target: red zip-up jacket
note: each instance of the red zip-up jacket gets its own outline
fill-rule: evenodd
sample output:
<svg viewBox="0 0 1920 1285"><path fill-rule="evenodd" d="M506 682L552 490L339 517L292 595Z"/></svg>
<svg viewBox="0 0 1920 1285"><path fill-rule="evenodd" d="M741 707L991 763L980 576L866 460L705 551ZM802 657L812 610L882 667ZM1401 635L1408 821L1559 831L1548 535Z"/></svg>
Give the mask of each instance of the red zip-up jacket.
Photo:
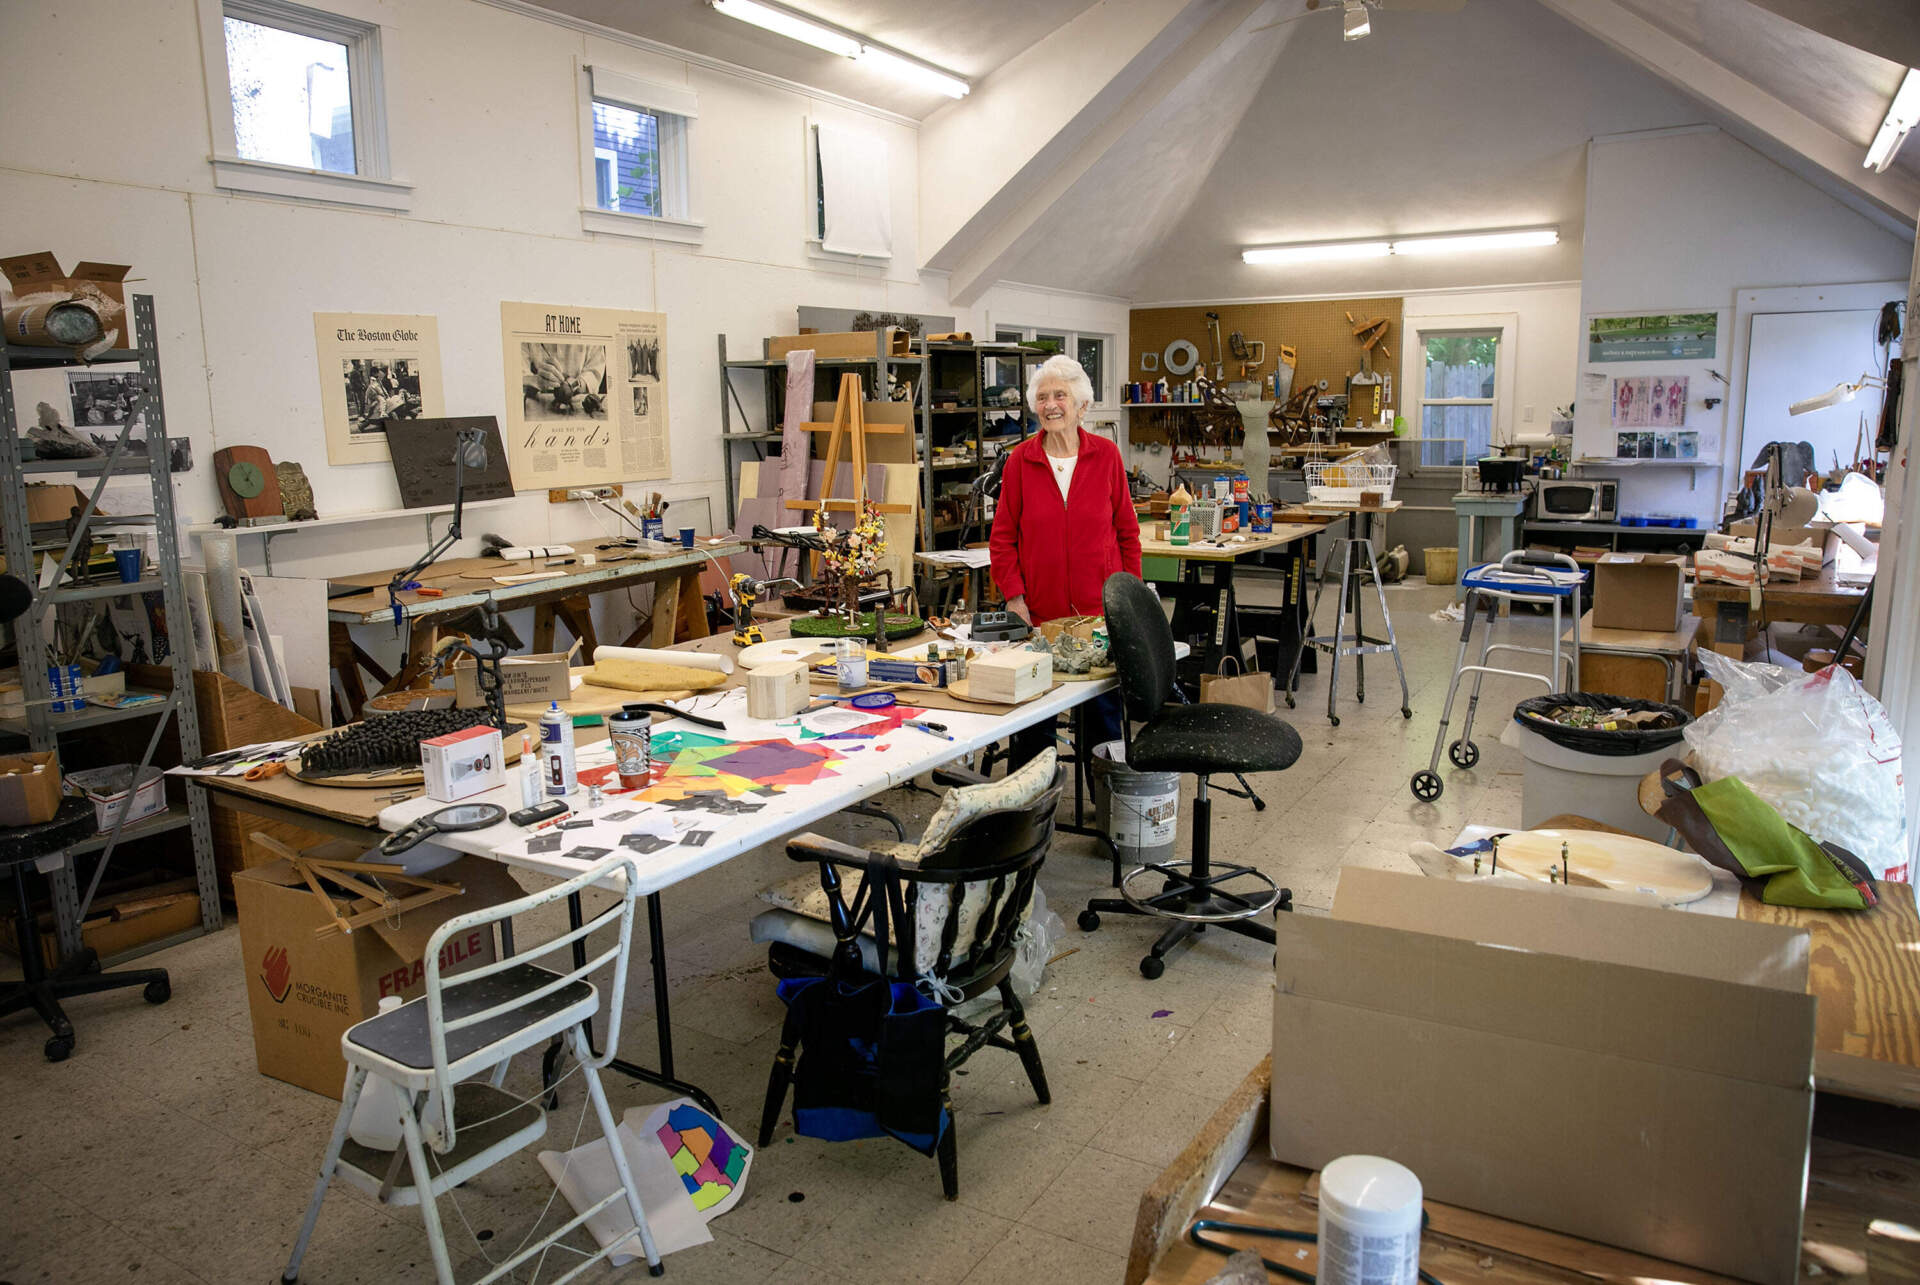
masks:
<svg viewBox="0 0 1920 1285"><path fill-rule="evenodd" d="M1005 468L990 541L993 580L1006 600L1024 596L1034 623L1074 614L1099 615L1102 611L1102 587L1109 576L1122 571L1138 576L1141 571L1141 546L1138 523L1119 449L1110 441L1080 429L1078 458L1064 504L1038 433L1013 448Z"/></svg>

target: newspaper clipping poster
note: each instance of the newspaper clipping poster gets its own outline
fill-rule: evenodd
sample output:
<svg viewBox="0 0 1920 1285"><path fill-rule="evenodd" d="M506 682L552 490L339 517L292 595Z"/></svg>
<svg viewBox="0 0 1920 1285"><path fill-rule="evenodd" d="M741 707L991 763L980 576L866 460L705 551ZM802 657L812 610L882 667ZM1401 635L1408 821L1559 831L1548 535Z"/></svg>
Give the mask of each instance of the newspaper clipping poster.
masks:
<svg viewBox="0 0 1920 1285"><path fill-rule="evenodd" d="M390 458L385 430L399 431L403 421L444 416L444 409L437 320L434 316L318 313L314 315L316 346L329 465L379 463Z"/></svg>
<svg viewBox="0 0 1920 1285"><path fill-rule="evenodd" d="M665 314L507 302L501 305L508 416L504 428L515 486L525 489L596 485L670 477L664 356Z"/></svg>

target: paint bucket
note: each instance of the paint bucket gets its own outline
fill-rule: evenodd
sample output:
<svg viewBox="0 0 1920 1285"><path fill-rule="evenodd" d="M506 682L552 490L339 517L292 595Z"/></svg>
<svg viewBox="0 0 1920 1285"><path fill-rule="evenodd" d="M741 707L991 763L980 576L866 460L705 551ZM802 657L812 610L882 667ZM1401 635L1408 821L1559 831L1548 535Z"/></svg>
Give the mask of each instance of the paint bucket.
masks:
<svg viewBox="0 0 1920 1285"><path fill-rule="evenodd" d="M1273 524L1273 505L1269 502L1258 502L1251 505L1251 530L1256 533L1271 533Z"/></svg>
<svg viewBox="0 0 1920 1285"><path fill-rule="evenodd" d="M1091 761L1096 822L1113 842L1123 863L1140 864L1173 859L1179 809L1179 773L1169 772L1138 772L1126 766L1124 741L1115 740L1096 746Z"/></svg>
<svg viewBox="0 0 1920 1285"><path fill-rule="evenodd" d="M1458 572L1458 549L1451 547L1431 547L1423 549L1426 582L1430 585L1450 585L1456 583Z"/></svg>

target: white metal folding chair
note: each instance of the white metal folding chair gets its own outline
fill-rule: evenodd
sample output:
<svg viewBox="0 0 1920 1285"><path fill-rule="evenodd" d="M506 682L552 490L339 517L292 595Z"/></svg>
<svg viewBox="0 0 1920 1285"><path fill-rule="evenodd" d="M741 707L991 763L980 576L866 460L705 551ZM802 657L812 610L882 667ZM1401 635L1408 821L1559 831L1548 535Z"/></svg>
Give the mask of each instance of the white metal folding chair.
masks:
<svg viewBox="0 0 1920 1285"><path fill-rule="evenodd" d="M451 919L434 932L426 951L425 995L353 1026L341 1038L348 1069L341 1109L283 1279L294 1283L330 1184L337 1177L391 1205L420 1205L438 1282L453 1285L452 1265L436 1202L438 1197L543 1137L547 1124L541 1093L524 1101L499 1088L505 1064L520 1052L541 1049L552 1037L562 1037L582 1070L587 1098L609 1143L620 1187L473 1283L483 1285L506 1276L623 1198L635 1223L651 1273L661 1275L662 1265L597 1072L617 1049L628 967L637 875L631 857L609 857L574 878L518 900ZM592 886L621 889L621 897L606 911L534 949L450 976L440 973L441 950L448 940L554 903ZM392 1152L370 1149L349 1138L349 1124L370 1072L402 1088L412 1109L399 1112L404 1145ZM614 943L569 971L557 972L530 962L605 928L616 928ZM613 974L603 1056L594 1057L584 1027L600 1007L600 992L587 975L610 963ZM625 1243L624 1238L584 1259L554 1283L569 1281Z"/></svg>

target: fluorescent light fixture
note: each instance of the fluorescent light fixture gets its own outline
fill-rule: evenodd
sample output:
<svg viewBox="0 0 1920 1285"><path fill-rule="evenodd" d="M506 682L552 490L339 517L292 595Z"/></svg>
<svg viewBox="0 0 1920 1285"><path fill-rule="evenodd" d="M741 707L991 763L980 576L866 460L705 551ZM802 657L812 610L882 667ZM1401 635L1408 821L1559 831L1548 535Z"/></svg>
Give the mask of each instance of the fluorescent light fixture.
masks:
<svg viewBox="0 0 1920 1285"><path fill-rule="evenodd" d="M1392 244L1392 252L1397 255L1437 255L1478 251L1550 246L1558 243L1558 228L1548 227L1505 231L1439 235L1396 239Z"/></svg>
<svg viewBox="0 0 1920 1285"><path fill-rule="evenodd" d="M861 54L861 41L788 10L754 0L709 0L714 9L722 14L842 57L855 58Z"/></svg>
<svg viewBox="0 0 1920 1285"><path fill-rule="evenodd" d="M957 99L965 97L971 90L967 81L879 45L867 44L862 46L857 60L876 67L900 78Z"/></svg>
<svg viewBox="0 0 1920 1285"><path fill-rule="evenodd" d="M1345 0L1343 22L1344 26L1343 39L1349 42L1361 39L1370 34L1370 16L1363 0Z"/></svg>
<svg viewBox="0 0 1920 1285"><path fill-rule="evenodd" d="M1853 383L1841 382L1825 392L1789 405L1789 415L1796 416L1829 408L1835 405L1852 401L1863 388L1885 388L1885 383L1880 377L1864 373L1858 381Z"/></svg>
<svg viewBox="0 0 1920 1285"><path fill-rule="evenodd" d="M1559 239L1556 227L1438 235L1388 240L1369 240L1249 247L1242 250L1243 262L1249 264L1280 264L1385 257L1389 255L1433 255L1556 245Z"/></svg>
<svg viewBox="0 0 1920 1285"><path fill-rule="evenodd" d="M970 93L970 83L936 67L784 7L759 0L708 0L714 11L836 55L863 62L923 88L928 88L957 99Z"/></svg>
<svg viewBox="0 0 1920 1285"><path fill-rule="evenodd" d="M1390 252L1389 242L1377 240L1324 243L1313 243L1247 248L1242 251L1243 262L1250 264L1278 264L1387 257Z"/></svg>
<svg viewBox="0 0 1920 1285"><path fill-rule="evenodd" d="M1920 71L1909 68L1863 161L1865 167L1882 173L1889 167L1907 135L1920 121Z"/></svg>

